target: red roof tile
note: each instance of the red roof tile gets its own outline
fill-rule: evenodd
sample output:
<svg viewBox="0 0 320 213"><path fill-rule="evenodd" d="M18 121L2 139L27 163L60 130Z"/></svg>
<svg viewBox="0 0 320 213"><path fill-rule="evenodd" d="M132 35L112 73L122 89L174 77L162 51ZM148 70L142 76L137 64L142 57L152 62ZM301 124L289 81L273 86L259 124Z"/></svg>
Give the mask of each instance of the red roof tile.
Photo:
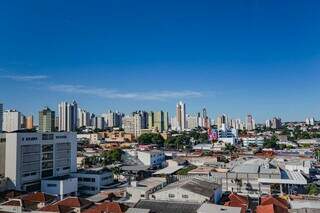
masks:
<svg viewBox="0 0 320 213"><path fill-rule="evenodd" d="M104 203L95 205L95 206L83 212L84 213L123 213L119 204L114 202L106 202Z"/></svg>
<svg viewBox="0 0 320 213"><path fill-rule="evenodd" d="M67 213L73 210L73 208L66 206L55 204L53 205L49 205L44 207L39 210L39 211L48 212L54 212L63 213Z"/></svg>
<svg viewBox="0 0 320 213"><path fill-rule="evenodd" d="M76 207L80 208L92 205L93 204L92 202L88 200L83 198L73 197L69 197L65 199L58 202L57 204L60 205L72 207L76 208Z"/></svg>
<svg viewBox="0 0 320 213"><path fill-rule="evenodd" d="M56 197L49 195L46 194L42 192L36 192L34 193L30 193L22 197L22 200L26 201L35 202L40 202L38 203L42 202L46 203L46 202L54 200Z"/></svg>
<svg viewBox="0 0 320 213"><path fill-rule="evenodd" d="M256 211L256 213L288 213L288 209L287 208L283 208L279 206L277 206L273 204L268 204L270 205L263 205L257 206Z"/></svg>
<svg viewBox="0 0 320 213"><path fill-rule="evenodd" d="M230 201L229 201L224 204L225 206L236 207L241 207L241 212L244 213L245 213L248 207L249 201L248 202L248 197L239 195L235 193L233 193L228 196L228 197Z"/></svg>
<svg viewBox="0 0 320 213"><path fill-rule="evenodd" d="M257 207L256 212L259 213L288 213L288 206L287 201L278 197L274 197L270 195L271 196L261 197L261 204L258 206Z"/></svg>

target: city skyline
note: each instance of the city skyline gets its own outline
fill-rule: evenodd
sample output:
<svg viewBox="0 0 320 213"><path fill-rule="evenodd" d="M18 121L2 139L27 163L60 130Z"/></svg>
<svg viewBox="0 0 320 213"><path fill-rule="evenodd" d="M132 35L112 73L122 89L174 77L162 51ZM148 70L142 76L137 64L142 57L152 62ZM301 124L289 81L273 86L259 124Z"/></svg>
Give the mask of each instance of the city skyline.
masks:
<svg viewBox="0 0 320 213"><path fill-rule="evenodd" d="M319 30L320 16L316 10L318 3L284 1L280 3L274 0L269 2L221 3L214 1L204 1L200 3L185 2L181 4L177 1L154 3L144 1L138 6L133 5L131 1L96 3L89 3L90 7L82 2L72 3L28 3L21 1L19 9L13 2L7 2L2 5L0 16L1 31L0 42L0 87L1 91L0 100L6 109L16 109L26 114L37 115L38 110L47 105L57 112L57 104L64 100L77 100L84 109L100 114L110 109L128 113L137 110L156 111L165 110L174 116L176 103L180 100L188 104L188 112L196 113L206 106L210 118L225 113L235 118L245 119L247 114L252 114L259 123L278 115L285 121L297 120L302 122L307 117L319 118L319 101L316 91L320 91L319 78Z"/></svg>

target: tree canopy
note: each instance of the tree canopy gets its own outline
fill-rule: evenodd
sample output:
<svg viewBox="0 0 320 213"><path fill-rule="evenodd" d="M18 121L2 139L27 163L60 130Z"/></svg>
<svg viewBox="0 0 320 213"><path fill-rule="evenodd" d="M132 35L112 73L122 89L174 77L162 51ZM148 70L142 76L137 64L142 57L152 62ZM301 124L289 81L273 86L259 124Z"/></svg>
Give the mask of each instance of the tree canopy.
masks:
<svg viewBox="0 0 320 213"><path fill-rule="evenodd" d="M138 143L143 145L156 144L157 144L157 145L162 147L164 143L164 139L163 138L160 134L156 133L146 133L141 135L140 135L137 140L138 140Z"/></svg>

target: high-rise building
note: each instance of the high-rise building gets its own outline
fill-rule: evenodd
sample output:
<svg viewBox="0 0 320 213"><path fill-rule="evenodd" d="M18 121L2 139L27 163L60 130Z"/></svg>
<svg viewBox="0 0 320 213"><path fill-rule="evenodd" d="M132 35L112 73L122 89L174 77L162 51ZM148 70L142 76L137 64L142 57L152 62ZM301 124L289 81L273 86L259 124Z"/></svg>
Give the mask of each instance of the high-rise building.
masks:
<svg viewBox="0 0 320 213"><path fill-rule="evenodd" d="M188 129L193 129L198 127L199 126L198 122L198 118L197 116L193 116L187 115L187 125Z"/></svg>
<svg viewBox="0 0 320 213"><path fill-rule="evenodd" d="M110 110L108 113L106 113L102 114L102 117L104 117L105 122L107 126L108 127L112 127L110 128L117 127L121 127L121 125L123 114L118 112L119 111L114 112Z"/></svg>
<svg viewBox="0 0 320 213"><path fill-rule="evenodd" d="M176 109L176 116L178 128L178 130L182 131L186 129L186 105L182 102L181 101L177 104Z"/></svg>
<svg viewBox="0 0 320 213"><path fill-rule="evenodd" d="M39 111L39 131L42 132L54 132L56 130L55 125L55 112L50 109L49 107L45 107L43 110Z"/></svg>
<svg viewBox="0 0 320 213"><path fill-rule="evenodd" d="M123 128L126 133L130 133L135 135L135 137L136 137L140 136L141 132L141 127L142 121L141 116L142 118L141 114L133 114L135 115L127 116L123 117L122 122Z"/></svg>
<svg viewBox="0 0 320 213"><path fill-rule="evenodd" d="M138 114L139 116L140 114L141 124L141 129L147 129L148 127L148 113L145 111L140 111L142 110L134 112L131 114L134 116Z"/></svg>
<svg viewBox="0 0 320 213"><path fill-rule="evenodd" d="M79 129L81 127L85 127L90 126L90 113L85 110L79 108L78 111L78 125Z"/></svg>
<svg viewBox="0 0 320 213"><path fill-rule="evenodd" d="M216 123L218 129L222 128L222 125L225 124L226 126L227 122L227 116L224 114L220 116L217 116Z"/></svg>
<svg viewBox="0 0 320 213"><path fill-rule="evenodd" d="M249 132L250 131L255 129L255 123L252 115L248 114L247 117L246 124L246 128Z"/></svg>
<svg viewBox="0 0 320 213"><path fill-rule="evenodd" d="M103 130L105 127L105 122L104 117L98 116L97 115L94 119L93 125L95 129L98 129Z"/></svg>
<svg viewBox="0 0 320 213"><path fill-rule="evenodd" d="M0 103L0 132L4 131L3 130L3 105L4 104Z"/></svg>
<svg viewBox="0 0 320 213"><path fill-rule="evenodd" d="M274 117L272 120L272 129L277 129L281 128L282 124L281 122L281 118Z"/></svg>
<svg viewBox="0 0 320 213"><path fill-rule="evenodd" d="M158 111L160 112L155 112L154 115L154 121L153 128L158 131L161 132L163 132L168 130L168 126L169 122L168 112Z"/></svg>
<svg viewBox="0 0 320 213"><path fill-rule="evenodd" d="M78 111L78 107L76 102L74 100L72 104L70 104L66 102L61 102L58 107L59 111L59 131L76 131L78 121L77 123L78 116L77 115Z"/></svg>
<svg viewBox="0 0 320 213"><path fill-rule="evenodd" d="M307 125L314 126L315 125L315 121L313 117L309 117L311 118L306 118L306 122L305 120L306 124Z"/></svg>
<svg viewBox="0 0 320 213"><path fill-rule="evenodd" d="M21 117L20 122L21 120L20 127L21 129L25 129L26 127L26 116L21 113Z"/></svg>
<svg viewBox="0 0 320 213"><path fill-rule="evenodd" d="M21 113L15 110L8 110L3 113L3 131L10 132L16 131L21 129Z"/></svg>
<svg viewBox="0 0 320 213"><path fill-rule="evenodd" d="M271 128L272 124L272 121L268 119L269 120L266 120L265 124L266 128Z"/></svg>
<svg viewBox="0 0 320 213"><path fill-rule="evenodd" d="M76 157L77 155L77 148L76 133L55 132L57 133L12 133L6 134L6 144L5 151L6 149L5 164L5 175L10 181L11 187L13 187L17 190L27 191L39 189L39 182L43 179L64 176L77 171Z"/></svg>
<svg viewBox="0 0 320 213"><path fill-rule="evenodd" d="M27 117L26 120L26 129L33 129L34 125L33 124L33 116L31 115Z"/></svg>
<svg viewBox="0 0 320 213"><path fill-rule="evenodd" d="M148 114L148 129L154 129L155 121L154 122L155 117L155 113L152 111L151 110Z"/></svg>

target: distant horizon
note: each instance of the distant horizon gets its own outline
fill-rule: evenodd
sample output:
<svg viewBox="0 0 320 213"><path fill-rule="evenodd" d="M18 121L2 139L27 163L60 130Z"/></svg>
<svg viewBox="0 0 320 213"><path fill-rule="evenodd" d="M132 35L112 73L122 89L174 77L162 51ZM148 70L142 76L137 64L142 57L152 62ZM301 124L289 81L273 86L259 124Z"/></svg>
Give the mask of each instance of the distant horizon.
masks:
<svg viewBox="0 0 320 213"><path fill-rule="evenodd" d="M189 114L200 112L205 106L211 118L224 113L235 119L239 118L244 121L247 114L252 114L258 124L275 116L280 117L284 121L304 121L306 117L313 117L320 120L320 100L318 94L320 90L320 24L319 1L232 1L232 3L224 1L206 0L200 2L175 0L155 2L145 0L134 2L129 0L117 1L57 1L51 2L18 0L3 2L0 12L0 91L0 102L4 103L5 109L16 109L26 115L33 114L36 118L40 109L46 105L57 111L58 102L76 100L81 107L93 113L99 114L109 109L127 113L137 110L156 111L163 110L168 111L171 117L175 114L175 104L181 100L186 103Z"/></svg>

